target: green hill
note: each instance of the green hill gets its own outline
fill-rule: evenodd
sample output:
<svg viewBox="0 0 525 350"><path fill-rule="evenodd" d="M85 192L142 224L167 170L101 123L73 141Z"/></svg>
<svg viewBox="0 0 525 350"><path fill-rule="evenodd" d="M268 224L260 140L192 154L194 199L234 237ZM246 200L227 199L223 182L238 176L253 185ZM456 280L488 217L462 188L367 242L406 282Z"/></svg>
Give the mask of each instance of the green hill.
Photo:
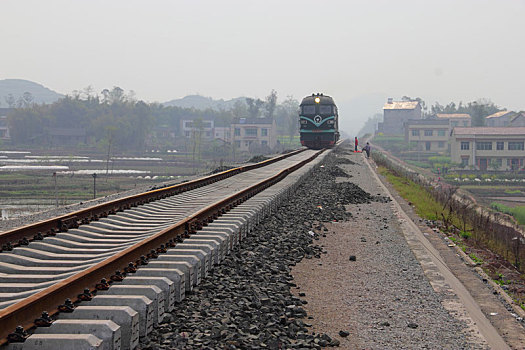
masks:
<svg viewBox="0 0 525 350"><path fill-rule="evenodd" d="M29 92L33 97L33 102L40 104L50 104L63 97L63 95L43 86L43 85L28 80L16 79L4 79L0 81L0 107L9 107L9 104L6 100L10 93L15 99L15 101L22 97L24 93Z"/></svg>

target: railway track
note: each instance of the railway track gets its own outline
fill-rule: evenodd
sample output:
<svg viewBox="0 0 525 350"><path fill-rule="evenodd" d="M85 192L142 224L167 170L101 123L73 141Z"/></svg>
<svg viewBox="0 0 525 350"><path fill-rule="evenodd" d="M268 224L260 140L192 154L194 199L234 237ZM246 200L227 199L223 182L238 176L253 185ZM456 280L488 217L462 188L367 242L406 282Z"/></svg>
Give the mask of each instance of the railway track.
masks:
<svg viewBox="0 0 525 350"><path fill-rule="evenodd" d="M139 337L147 335L176 302L180 302L208 273L279 201L284 199L322 151L301 150L254 165L234 169L183 184L150 191L140 195L124 198L70 214L0 234L0 241L3 251L0 255L0 343L15 349L49 348L104 349L132 349L137 346ZM31 336L24 330L30 330Z"/></svg>

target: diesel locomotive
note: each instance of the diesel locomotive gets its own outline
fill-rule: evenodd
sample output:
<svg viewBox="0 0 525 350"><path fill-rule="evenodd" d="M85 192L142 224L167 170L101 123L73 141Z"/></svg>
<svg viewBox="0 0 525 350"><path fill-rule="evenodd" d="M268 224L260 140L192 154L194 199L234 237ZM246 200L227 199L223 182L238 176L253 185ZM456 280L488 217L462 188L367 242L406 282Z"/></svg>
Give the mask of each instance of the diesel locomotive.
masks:
<svg viewBox="0 0 525 350"><path fill-rule="evenodd" d="M333 147L339 139L338 118L338 109L332 97L318 93L306 97L301 101L299 114L300 118L300 140L302 145L310 148L317 149Z"/></svg>

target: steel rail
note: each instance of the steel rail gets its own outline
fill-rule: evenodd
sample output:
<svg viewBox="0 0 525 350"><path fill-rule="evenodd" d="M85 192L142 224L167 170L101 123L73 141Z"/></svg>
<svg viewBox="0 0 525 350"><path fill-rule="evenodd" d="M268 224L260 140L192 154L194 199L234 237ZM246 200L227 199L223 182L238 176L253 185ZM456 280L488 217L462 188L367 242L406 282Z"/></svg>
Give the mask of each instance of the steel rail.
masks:
<svg viewBox="0 0 525 350"><path fill-rule="evenodd" d="M148 238L85 270L55 284L27 298L0 311L0 346L7 343L7 337L16 327L20 325L27 330L35 327L35 321L45 310L51 315L56 315L59 311L59 306L64 300L69 299L76 303L80 301L79 297L87 287L92 292L97 290L97 286L103 278L110 283L115 275L125 275L130 263L136 268L145 263L144 258L148 253L151 258L157 257L151 252L163 252L163 247L174 246L173 242L179 238L186 237L200 227L205 226L216 218L260 192L283 179L292 172L310 162L325 150L322 150L301 161L229 197L220 200L202 209L188 217Z"/></svg>
<svg viewBox="0 0 525 350"><path fill-rule="evenodd" d="M34 240L41 240L43 237L52 236L59 232L66 232L71 228L77 228L79 225L88 223L126 209L161 199L220 181L240 173L266 166L307 150L305 149L299 149L286 154L275 157L259 163L235 168L222 172L179 184L149 191L139 194L117 199L50 219L31 224L0 233L0 253L4 250L10 250L14 247L25 245Z"/></svg>

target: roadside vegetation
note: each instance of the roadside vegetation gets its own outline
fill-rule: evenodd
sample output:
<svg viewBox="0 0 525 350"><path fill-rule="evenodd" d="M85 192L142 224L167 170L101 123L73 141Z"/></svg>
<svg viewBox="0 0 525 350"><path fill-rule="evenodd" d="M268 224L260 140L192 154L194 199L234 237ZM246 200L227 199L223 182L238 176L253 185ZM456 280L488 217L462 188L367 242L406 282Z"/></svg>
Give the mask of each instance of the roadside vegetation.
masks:
<svg viewBox="0 0 525 350"><path fill-rule="evenodd" d="M510 207L500 203L494 202L491 204L491 208L503 213L511 215L517 220L520 225L525 225L525 206L522 206Z"/></svg>
<svg viewBox="0 0 525 350"><path fill-rule="evenodd" d="M441 204L422 186L404 177L397 175L391 170L383 166L379 166L378 172L386 178L403 198L413 205L417 214L422 218L433 221L440 220L444 218L454 226L460 228L464 228L463 232L470 236L471 227L460 217Z"/></svg>
<svg viewBox="0 0 525 350"><path fill-rule="evenodd" d="M447 235L447 239L456 244L474 263L478 265L498 284L506 291L521 308L525 309L525 276L522 272L524 267L522 256L523 251L520 239L510 240L510 245L501 239L507 237L503 233L499 234L496 229L488 224L487 218L479 220L468 214L470 208L464 206L464 210L455 210L449 205L440 203L427 188L383 165L379 165L378 171L394 188L398 193L414 207L415 211L421 218L426 219L429 226L438 228L442 232ZM507 211L513 215L520 215L525 214L525 207L519 207L513 208L505 206L497 206L499 211ZM475 222L475 228L470 222Z"/></svg>

